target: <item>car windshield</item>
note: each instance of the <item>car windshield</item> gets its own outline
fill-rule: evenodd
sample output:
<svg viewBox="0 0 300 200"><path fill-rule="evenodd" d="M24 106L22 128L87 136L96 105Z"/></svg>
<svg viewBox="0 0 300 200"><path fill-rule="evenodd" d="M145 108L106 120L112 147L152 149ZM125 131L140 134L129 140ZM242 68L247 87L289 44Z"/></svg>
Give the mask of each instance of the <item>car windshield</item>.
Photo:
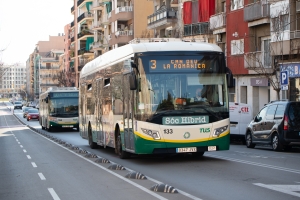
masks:
<svg viewBox="0 0 300 200"><path fill-rule="evenodd" d="M38 113L38 110L36 109L30 109L29 108L28 113Z"/></svg>
<svg viewBox="0 0 300 200"><path fill-rule="evenodd" d="M23 103L19 101L15 101L14 105L15 104L21 104Z"/></svg>
<svg viewBox="0 0 300 200"><path fill-rule="evenodd" d="M24 112L28 111L30 108L26 107L24 110Z"/></svg>

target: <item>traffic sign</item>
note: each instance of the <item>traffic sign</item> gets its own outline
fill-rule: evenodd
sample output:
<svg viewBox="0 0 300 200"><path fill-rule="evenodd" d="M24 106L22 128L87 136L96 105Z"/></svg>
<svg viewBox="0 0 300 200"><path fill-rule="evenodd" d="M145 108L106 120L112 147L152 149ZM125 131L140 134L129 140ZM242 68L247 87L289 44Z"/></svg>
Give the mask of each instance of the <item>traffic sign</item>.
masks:
<svg viewBox="0 0 300 200"><path fill-rule="evenodd" d="M288 85L282 85L281 88L281 90L288 90Z"/></svg>
<svg viewBox="0 0 300 200"><path fill-rule="evenodd" d="M280 75L281 81L281 85L288 85L288 71L281 71L281 77Z"/></svg>

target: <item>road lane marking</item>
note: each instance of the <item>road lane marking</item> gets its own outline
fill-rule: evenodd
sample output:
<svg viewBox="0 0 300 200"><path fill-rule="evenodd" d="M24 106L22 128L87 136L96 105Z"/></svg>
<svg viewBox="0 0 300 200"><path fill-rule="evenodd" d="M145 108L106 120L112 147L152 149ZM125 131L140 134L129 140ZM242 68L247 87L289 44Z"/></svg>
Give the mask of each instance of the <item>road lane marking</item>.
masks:
<svg viewBox="0 0 300 200"><path fill-rule="evenodd" d="M167 199L154 192L153 192L147 188L144 187L112 171L88 159L65 147L45 137L30 129L29 130L43 138L62 148L85 160L94 165L115 176L132 185L153 196L161 200L167 200ZM203 200L190 194L180 190L176 188L178 192L179 193L190 198L194 200ZM147 176L147 180L148 179L158 184L162 183L158 181ZM134 171L130 169L126 167L126 171L127 170L131 172ZM112 162L111 162L112 164L114 163Z"/></svg>
<svg viewBox="0 0 300 200"><path fill-rule="evenodd" d="M19 141L18 144L21 144Z"/></svg>
<svg viewBox="0 0 300 200"><path fill-rule="evenodd" d="M248 161L242 160L226 157L214 155L210 155L206 154L205 156L209 157L222 159L235 162L251 165L262 167L278 170L288 172L299 174L300 174L300 170L299 170L288 168L281 167L270 165L259 163Z"/></svg>
<svg viewBox="0 0 300 200"><path fill-rule="evenodd" d="M46 180L46 179L42 173L38 173L39 176L41 180Z"/></svg>
<svg viewBox="0 0 300 200"><path fill-rule="evenodd" d="M24 146L20 145L21 148L24 148L22 147Z"/></svg>
<svg viewBox="0 0 300 200"><path fill-rule="evenodd" d="M30 159L31 159L30 155L27 155L27 158Z"/></svg>
<svg viewBox="0 0 300 200"><path fill-rule="evenodd" d="M127 178L112 171L111 170L104 167L80 155L75 152L72 151L67 148L60 145L49 139L44 137L44 138L62 148L63 148L68 151L79 157L80 157L85 160L99 168L100 168L105 171L115 176L132 185L153 196L157 198L157 199L164 200L168 200L162 196L159 195L154 192L153 192L147 188L144 187L132 181L127 179ZM202 200L197 198L196 198L198 200ZM42 137L44 136L39 135ZM33 132L35 133L34 130Z"/></svg>
<svg viewBox="0 0 300 200"><path fill-rule="evenodd" d="M60 200L60 199L56 193L53 188L48 188L48 192L49 191L51 195L54 200Z"/></svg>
<svg viewBox="0 0 300 200"><path fill-rule="evenodd" d="M27 152L24 148L23 151L25 154Z"/></svg>
<svg viewBox="0 0 300 200"><path fill-rule="evenodd" d="M31 162L32 166L35 168L38 166L34 163L36 162Z"/></svg>
<svg viewBox="0 0 300 200"><path fill-rule="evenodd" d="M272 190L276 190L274 191L280 192L294 196L299 197L300 197L300 185L276 185L257 183L253 183L254 185L266 188Z"/></svg>

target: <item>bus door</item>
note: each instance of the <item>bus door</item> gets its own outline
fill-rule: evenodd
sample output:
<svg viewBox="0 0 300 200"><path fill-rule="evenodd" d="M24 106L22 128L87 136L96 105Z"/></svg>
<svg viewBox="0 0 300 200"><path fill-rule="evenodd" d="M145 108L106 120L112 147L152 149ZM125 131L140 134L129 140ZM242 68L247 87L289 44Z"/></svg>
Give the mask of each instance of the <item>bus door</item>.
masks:
<svg viewBox="0 0 300 200"><path fill-rule="evenodd" d="M124 77L125 81L123 82L124 84L124 91L123 89L124 95L124 143L126 149L130 150L134 150L135 148L134 143L133 116L133 107L134 97L133 99L134 91L129 89L129 75L125 75Z"/></svg>
<svg viewBox="0 0 300 200"><path fill-rule="evenodd" d="M101 79L97 79L96 82L96 117L96 122L97 140L97 144L106 146L105 145L105 140L102 127L102 107L101 88L103 88L103 80Z"/></svg>

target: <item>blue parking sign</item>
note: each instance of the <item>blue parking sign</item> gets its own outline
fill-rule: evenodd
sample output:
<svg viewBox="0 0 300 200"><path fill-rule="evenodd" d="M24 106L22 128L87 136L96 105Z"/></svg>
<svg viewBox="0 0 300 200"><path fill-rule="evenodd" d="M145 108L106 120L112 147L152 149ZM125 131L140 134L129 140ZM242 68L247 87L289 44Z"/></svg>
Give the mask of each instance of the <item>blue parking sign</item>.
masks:
<svg viewBox="0 0 300 200"><path fill-rule="evenodd" d="M281 77L280 75L281 85L288 85L288 71L281 71Z"/></svg>

